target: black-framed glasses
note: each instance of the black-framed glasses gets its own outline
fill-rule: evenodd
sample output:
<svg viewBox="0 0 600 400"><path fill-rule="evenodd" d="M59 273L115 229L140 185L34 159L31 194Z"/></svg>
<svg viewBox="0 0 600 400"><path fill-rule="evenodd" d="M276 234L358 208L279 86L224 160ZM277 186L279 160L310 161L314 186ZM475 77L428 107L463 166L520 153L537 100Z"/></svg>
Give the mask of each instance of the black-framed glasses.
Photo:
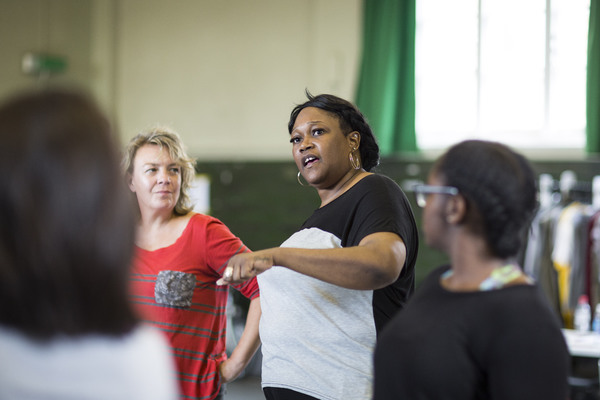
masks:
<svg viewBox="0 0 600 400"><path fill-rule="evenodd" d="M459 192L456 187L448 186L440 186L421 184L423 185L415 185L412 189L415 196L416 202L419 207L424 208L426 204L427 200L427 195L432 194L438 194L457 195Z"/></svg>

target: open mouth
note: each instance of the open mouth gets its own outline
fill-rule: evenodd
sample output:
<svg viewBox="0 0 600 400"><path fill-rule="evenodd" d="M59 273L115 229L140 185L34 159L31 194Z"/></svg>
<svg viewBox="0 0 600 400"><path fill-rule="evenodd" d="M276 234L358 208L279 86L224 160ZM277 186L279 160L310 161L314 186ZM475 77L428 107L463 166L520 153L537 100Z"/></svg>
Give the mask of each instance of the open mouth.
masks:
<svg viewBox="0 0 600 400"><path fill-rule="evenodd" d="M302 161L305 168L312 164L319 160L316 156L310 155L305 157L304 157Z"/></svg>

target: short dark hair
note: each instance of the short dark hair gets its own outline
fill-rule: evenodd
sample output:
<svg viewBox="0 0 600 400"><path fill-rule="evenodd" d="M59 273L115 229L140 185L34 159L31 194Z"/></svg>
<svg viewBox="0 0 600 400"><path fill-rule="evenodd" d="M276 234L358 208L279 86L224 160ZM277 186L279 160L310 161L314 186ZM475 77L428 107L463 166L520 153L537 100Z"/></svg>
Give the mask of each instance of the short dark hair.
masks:
<svg viewBox="0 0 600 400"><path fill-rule="evenodd" d="M291 134L296 120L299 114L304 108L313 107L321 109L337 117L341 128L345 135L355 131L359 132L361 136L361 140L359 150L363 167L367 172L379 164L379 147L371 129L366 119L357 107L348 101L336 96L329 94L322 94L314 96L308 91L305 92L308 99L305 103L298 105L292 110L288 126L288 132Z"/></svg>
<svg viewBox="0 0 600 400"><path fill-rule="evenodd" d="M485 238L489 248L494 255L501 258L507 258L517 255L523 244L527 230L537 209L536 180L533 169L525 157L501 143L477 140L468 140L453 146L434 163L433 172L447 185L456 187L467 200L467 217L466 222L474 232L482 234Z"/></svg>
<svg viewBox="0 0 600 400"><path fill-rule="evenodd" d="M13 328L35 339L50 339L58 335L77 336L92 334L120 335L131 331L138 323L128 297L129 268L133 252L135 229L135 218L124 182L121 177L118 145L107 120L94 102L84 94L70 90L53 89L44 91L17 94L0 106L0 170L5 178L0 195L0 324Z"/></svg>

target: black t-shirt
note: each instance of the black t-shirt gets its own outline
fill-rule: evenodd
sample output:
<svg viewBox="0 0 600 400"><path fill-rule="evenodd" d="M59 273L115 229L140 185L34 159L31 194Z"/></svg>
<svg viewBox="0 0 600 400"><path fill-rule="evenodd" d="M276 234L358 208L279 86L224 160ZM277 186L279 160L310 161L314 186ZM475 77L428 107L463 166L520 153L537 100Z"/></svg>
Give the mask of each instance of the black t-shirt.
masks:
<svg viewBox="0 0 600 400"><path fill-rule="evenodd" d="M402 312L394 317L379 336L374 358L375 368L374 400L410 399L429 400L528 400L532 399L563 400L567 398L567 381L569 354L558 321L537 286L517 285L489 291L454 292L444 289L440 283L441 274L449 269L446 265L433 271L421 285Z"/></svg>
<svg viewBox="0 0 600 400"><path fill-rule="evenodd" d="M418 233L413 213L409 202L406 196L399 186L391 179L382 175L372 174L359 181L349 190L325 206L316 210L302 225L302 229L311 228L317 228L329 232L341 240L341 247L357 246L364 237L377 232L390 232L399 235L406 247L406 259L399 278L392 284L384 288L375 290L373 294L373 310L378 334L385 324L398 310L402 308L414 289L414 270L418 249Z"/></svg>
<svg viewBox="0 0 600 400"><path fill-rule="evenodd" d="M312 249L335 249L357 245L364 237L376 232L395 232L406 243L407 257L399 279L388 287L380 290L359 290L340 287L283 267L274 266L257 277L260 287L262 313L260 327L262 345L263 365L261 373L263 386L289 389L320 399L362 400L372 398L373 353L378 334L384 324L400 309L413 289L418 236L413 215L406 197L398 185L388 178L378 175L369 175L358 182L335 200L315 211L302 227L283 243L281 247Z"/></svg>

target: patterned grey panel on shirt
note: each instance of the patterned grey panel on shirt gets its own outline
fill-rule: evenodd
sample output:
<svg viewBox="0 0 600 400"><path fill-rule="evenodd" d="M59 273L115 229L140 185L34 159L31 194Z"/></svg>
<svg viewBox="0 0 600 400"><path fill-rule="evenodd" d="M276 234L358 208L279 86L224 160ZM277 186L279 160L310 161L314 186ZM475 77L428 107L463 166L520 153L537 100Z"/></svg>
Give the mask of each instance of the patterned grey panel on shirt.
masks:
<svg viewBox="0 0 600 400"><path fill-rule="evenodd" d="M192 303L193 292L196 284L196 277L192 274L178 271L162 270L158 275L155 286L155 299L157 303L175 307L190 307Z"/></svg>

